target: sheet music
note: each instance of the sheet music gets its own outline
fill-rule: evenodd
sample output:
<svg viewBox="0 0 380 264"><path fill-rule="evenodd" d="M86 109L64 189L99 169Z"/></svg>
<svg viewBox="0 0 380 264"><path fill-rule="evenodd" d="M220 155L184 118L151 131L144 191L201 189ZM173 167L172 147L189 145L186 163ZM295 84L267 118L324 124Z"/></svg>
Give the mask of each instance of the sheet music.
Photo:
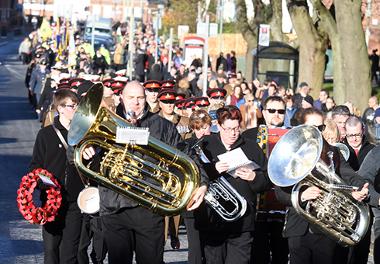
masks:
<svg viewBox="0 0 380 264"><path fill-rule="evenodd" d="M221 161L227 162L229 164L229 168L227 172L231 173L229 172L236 170L236 169L244 166L248 166L247 168L254 170L255 170L261 167L258 164L253 161L249 160L241 148L238 148L220 155L218 155L218 159Z"/></svg>

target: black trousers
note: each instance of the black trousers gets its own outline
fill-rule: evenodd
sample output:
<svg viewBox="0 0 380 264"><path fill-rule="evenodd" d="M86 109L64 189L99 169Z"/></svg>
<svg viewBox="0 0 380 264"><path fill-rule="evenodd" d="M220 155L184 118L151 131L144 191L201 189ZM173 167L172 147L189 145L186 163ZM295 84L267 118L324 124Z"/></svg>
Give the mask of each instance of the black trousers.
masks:
<svg viewBox="0 0 380 264"><path fill-rule="evenodd" d="M105 238L108 250L108 260L110 264L115 264L132 263L134 250L136 253L136 262L139 264L162 264L163 260L164 242L164 218L140 206L133 208L125 208L117 213L103 216L101 218L104 238Z"/></svg>
<svg viewBox="0 0 380 264"><path fill-rule="evenodd" d="M251 251L252 247L253 237L251 232L245 232L238 234L234 235L230 235L217 233L211 233L201 232L201 242L204 247L204 251L205 259L207 264L249 264L251 259Z"/></svg>
<svg viewBox="0 0 380 264"><path fill-rule="evenodd" d="M305 235L296 237L289 237L288 240L290 256L290 264L306 264L310 263L317 264L323 263L324 264L330 264L334 263L334 255L335 249L337 245L334 241L324 235L320 234L315 234L308 232Z"/></svg>
<svg viewBox="0 0 380 264"><path fill-rule="evenodd" d="M203 260L203 252L201 244L200 235L199 231L195 228L195 221L194 217L186 216L183 217L187 232L188 244L188 264L201 264L203 263L202 258Z"/></svg>
<svg viewBox="0 0 380 264"><path fill-rule="evenodd" d="M73 263L77 263L77 255L80 236L81 225L82 219L82 215L78 207L76 202L70 202L62 207L59 215L54 222L51 222L44 225L42 235L43 235L44 253L44 264L56 264L63 263L68 264Z"/></svg>
<svg viewBox="0 0 380 264"><path fill-rule="evenodd" d="M103 235L101 224L101 220L99 216L93 217L87 214L83 214L83 218L82 225L80 240L78 251L78 264L89 264L88 248L92 241L92 251L90 255L93 263L102 263L106 256L107 249Z"/></svg>
<svg viewBox="0 0 380 264"><path fill-rule="evenodd" d="M288 263L288 256L289 252L287 239L282 236L282 232L284 223L280 221L259 221L255 223L255 230L253 234L254 238L253 245L253 254L251 263L254 264L258 263L259 264L284 264Z"/></svg>
<svg viewBox="0 0 380 264"><path fill-rule="evenodd" d="M349 258L348 264L367 264L370 251L371 239L371 234L372 228L373 218L371 215L371 220L370 224L366 233L362 239L358 244L353 247L349 247L349 255L348 260Z"/></svg>

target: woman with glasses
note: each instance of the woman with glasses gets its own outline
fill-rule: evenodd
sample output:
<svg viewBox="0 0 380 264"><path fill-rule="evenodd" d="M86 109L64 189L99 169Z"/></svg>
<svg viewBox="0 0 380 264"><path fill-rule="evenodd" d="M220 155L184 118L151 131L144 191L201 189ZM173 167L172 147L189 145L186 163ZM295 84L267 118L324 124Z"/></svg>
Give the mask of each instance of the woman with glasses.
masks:
<svg viewBox="0 0 380 264"><path fill-rule="evenodd" d="M288 240L290 259L290 264L324 263L325 264L337 262L341 263L342 259L334 259L338 250L338 245L335 241L328 237L315 225L310 223L297 213L293 207L291 201L292 186L283 188L276 187L276 195L279 201L283 203L287 206L287 220L285 225L283 234ZM336 174L342 178L346 184L360 188L351 192L352 196L360 202L368 198L368 184L355 173L344 159L337 148L330 145L323 139L323 144L321 158L325 163L329 165L331 161L328 155L329 151L333 153L333 162ZM316 109L311 108L304 110L301 118L301 122L306 125L315 126L321 133L325 129L323 113ZM321 195L321 190L316 186L312 186L300 191L300 199L304 207L309 202Z"/></svg>
<svg viewBox="0 0 380 264"><path fill-rule="evenodd" d="M44 263L77 263L77 257L80 232L81 229L82 215L76 201L79 193L83 186L78 175L73 170L69 170L66 153L67 135L73 117L79 101L77 95L73 92L67 89L60 89L54 95L53 103L58 115L54 120L53 124L43 128L38 132L34 146L30 169L42 168L48 170L60 183L62 190L66 190L62 194L62 204L54 221L44 224L42 233L44 248ZM42 203L46 203L46 197L42 194L41 199ZM39 184L40 189L47 188L43 184Z"/></svg>
<svg viewBox="0 0 380 264"><path fill-rule="evenodd" d="M239 109L235 106L227 106L217 110L217 117L219 132L205 137L202 143L202 150L205 157L203 166L210 180L214 180L222 176L226 178L236 191L246 199L247 203L247 209L244 215L240 219L230 222L226 222L213 211L204 204L195 212L196 227L200 230L201 241L204 251L206 263L216 263L214 264L231 263L248 264L251 260L251 250L253 239L252 232L254 228L254 221L256 202L256 193L266 190L269 186L269 180L266 173L266 166L267 162L264 154L255 141L247 140L240 135L242 117ZM246 159L254 162L257 166L253 168L246 166L238 166L232 176L229 172L231 163L219 159L222 154L228 155L229 152L240 148Z"/></svg>

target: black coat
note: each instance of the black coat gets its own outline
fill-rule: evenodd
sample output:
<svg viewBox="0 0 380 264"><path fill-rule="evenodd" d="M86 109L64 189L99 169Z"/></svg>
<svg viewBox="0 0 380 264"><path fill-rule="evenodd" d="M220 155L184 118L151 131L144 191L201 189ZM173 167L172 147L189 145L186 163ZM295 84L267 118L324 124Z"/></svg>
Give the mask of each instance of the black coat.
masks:
<svg viewBox="0 0 380 264"><path fill-rule="evenodd" d="M363 136L363 141L362 146L359 151L357 156L356 156L354 149L350 146L346 140L343 143L348 147L350 151L350 155L348 161L348 162L353 170L358 171L364 159L367 155L369 151L373 149L376 146L369 142L365 136Z"/></svg>
<svg viewBox="0 0 380 264"><path fill-rule="evenodd" d="M64 198L68 201L76 201L78 194L84 187L80 179L74 166L70 167L68 164L66 154L66 150L56 133L52 125L48 126L43 128L38 132L33 151L32 159L30 165L30 170L41 168L48 170L58 181L62 187ZM58 116L54 120L54 125L61 133L64 139L67 141L68 130L59 122Z"/></svg>
<svg viewBox="0 0 380 264"><path fill-rule="evenodd" d="M203 164L210 181L218 178L223 175L229 182L247 201L247 210L244 216L238 220L233 222L226 222L220 218L217 214L203 203L198 210L195 211L196 217L196 224L197 228L212 232L212 231L217 232L239 233L253 230L256 206L256 194L266 190L270 187L270 182L266 172L267 170L267 161L264 154L256 142L249 140L245 140L242 136L231 146L231 150L240 147L248 158L258 164L261 167L255 171L256 175L255 179L252 181L246 181L239 178L233 178L226 172L219 174L214 165L219 161L217 156L226 152L227 151L221 140L219 133L205 137L202 146L204 153L210 162Z"/></svg>
<svg viewBox="0 0 380 264"><path fill-rule="evenodd" d="M282 188L275 186L276 196L279 201L287 206L287 210L286 219L283 235L285 237L293 237L302 236L306 234L310 228L313 233L323 234L317 225L311 224L302 217L302 216L298 214L292 206L291 199L291 193L293 186ZM323 150L321 155L326 164L329 164L328 159L326 156L328 151L334 151L334 161L336 174L342 178L346 184L356 186L360 188L363 186L366 181L356 174L345 160L336 147L331 146L324 142Z"/></svg>
<svg viewBox="0 0 380 264"><path fill-rule="evenodd" d="M157 114L151 113L146 109L143 116L139 120L137 127L145 127L149 128L150 136L154 137L159 140L167 144L172 146L176 146L180 142L181 138L177 131L176 126L169 121L161 117ZM134 207L139 206L137 202L121 194L119 194L108 188L100 185L99 187L100 195L100 214L105 215L115 213L121 209L127 207ZM124 107L120 104L116 110L117 114L125 119ZM145 160L149 159L149 157L143 156L142 158Z"/></svg>

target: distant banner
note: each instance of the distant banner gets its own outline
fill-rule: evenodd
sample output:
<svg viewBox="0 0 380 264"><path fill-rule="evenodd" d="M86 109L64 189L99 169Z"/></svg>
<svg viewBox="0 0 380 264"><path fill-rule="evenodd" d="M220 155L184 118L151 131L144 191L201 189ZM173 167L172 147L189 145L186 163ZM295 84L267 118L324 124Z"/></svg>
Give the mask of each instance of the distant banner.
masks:
<svg viewBox="0 0 380 264"><path fill-rule="evenodd" d="M270 25L266 24L260 24L259 31L259 36L258 45L261 46L269 46L270 40Z"/></svg>

